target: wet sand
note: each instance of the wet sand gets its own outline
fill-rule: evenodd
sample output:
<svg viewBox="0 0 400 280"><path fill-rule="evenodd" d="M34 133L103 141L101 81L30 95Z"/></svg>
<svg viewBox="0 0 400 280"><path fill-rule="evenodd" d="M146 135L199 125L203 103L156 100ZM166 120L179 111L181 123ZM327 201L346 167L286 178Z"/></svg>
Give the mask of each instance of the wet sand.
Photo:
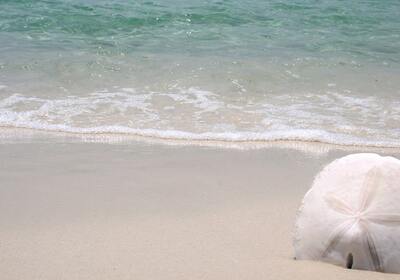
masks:
<svg viewBox="0 0 400 280"><path fill-rule="evenodd" d="M169 279L173 280L184 279L399 279L396 275L350 270L323 263L293 260L292 233L296 212L303 196L310 186L315 175L327 162L352 152L332 149L317 153L286 148L268 148L252 150L223 149L210 147L174 146L140 143L103 144L99 143L37 142L9 141L0 145L0 265L1 279L38 279Z"/></svg>

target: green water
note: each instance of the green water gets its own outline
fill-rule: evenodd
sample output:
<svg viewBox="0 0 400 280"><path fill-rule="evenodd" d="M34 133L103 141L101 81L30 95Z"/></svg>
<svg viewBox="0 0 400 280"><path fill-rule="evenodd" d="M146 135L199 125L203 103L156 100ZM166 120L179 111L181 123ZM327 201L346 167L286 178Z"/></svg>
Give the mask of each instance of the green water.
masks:
<svg viewBox="0 0 400 280"><path fill-rule="evenodd" d="M87 133L102 132L118 132L174 138L237 140L261 140L288 139L311 140L345 144L359 144L389 146L399 146L400 128L399 88L400 62L400 1L261 1L257 0L205 1L132 1L72 0L68 1L0 0L0 125Z"/></svg>
<svg viewBox="0 0 400 280"><path fill-rule="evenodd" d="M63 1L10 1L0 0L0 24L2 56L15 47L29 52L53 50L94 52L101 47L105 53L111 54L142 52L165 53L176 53L188 55L205 55L210 52L231 55L293 56L298 54L328 56L347 56L378 61L383 60L398 63L400 59L400 1L248 1L244 0L224 1L92 1L83 0Z"/></svg>

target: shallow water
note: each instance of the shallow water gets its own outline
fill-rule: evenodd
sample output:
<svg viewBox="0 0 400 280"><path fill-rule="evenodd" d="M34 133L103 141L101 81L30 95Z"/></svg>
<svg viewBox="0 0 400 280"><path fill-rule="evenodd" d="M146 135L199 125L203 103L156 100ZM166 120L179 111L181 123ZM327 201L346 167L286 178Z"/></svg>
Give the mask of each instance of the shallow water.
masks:
<svg viewBox="0 0 400 280"><path fill-rule="evenodd" d="M101 1L79 0L66 1L0 0L0 126L29 128L80 133L123 133L174 139L247 141L304 140L348 145L400 147L400 3L396 1L359 1L352 3L340 1L292 1L285 3L278 1L134 1Z"/></svg>

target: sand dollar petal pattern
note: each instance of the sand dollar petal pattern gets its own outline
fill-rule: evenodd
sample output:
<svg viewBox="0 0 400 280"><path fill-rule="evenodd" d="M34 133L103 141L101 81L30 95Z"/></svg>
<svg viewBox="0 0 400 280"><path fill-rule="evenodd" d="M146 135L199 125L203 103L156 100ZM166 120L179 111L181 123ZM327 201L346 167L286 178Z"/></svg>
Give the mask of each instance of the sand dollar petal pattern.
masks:
<svg viewBox="0 0 400 280"><path fill-rule="evenodd" d="M384 272L400 273L400 267L395 263L400 263L400 244L398 240L400 236L400 206L398 202L400 198L400 161L392 157L383 157L376 154L363 153L365 154L353 154L336 160L324 168L315 179L313 185L304 198L297 217L294 242L296 259L318 260L335 264L350 268L370 270Z"/></svg>

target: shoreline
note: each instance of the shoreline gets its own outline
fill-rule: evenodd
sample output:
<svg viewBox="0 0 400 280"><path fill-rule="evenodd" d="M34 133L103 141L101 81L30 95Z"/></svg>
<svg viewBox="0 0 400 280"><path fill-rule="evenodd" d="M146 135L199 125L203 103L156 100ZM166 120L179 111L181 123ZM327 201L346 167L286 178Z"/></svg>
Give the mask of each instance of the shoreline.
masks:
<svg viewBox="0 0 400 280"><path fill-rule="evenodd" d="M90 143L117 144L125 144L132 143L137 144L144 143L154 145L205 147L227 149L251 150L262 149L278 148L299 150L312 153L320 153L323 151L337 150L359 152L373 152L386 154L395 153L400 153L400 147L365 145L337 144L316 140L314 141L297 139L299 140L214 140L185 139L151 136L147 136L125 133L109 133L105 132L95 133L83 133L63 131L56 131L41 129L18 127L0 127L0 145L10 143L7 141L20 140L25 143L35 142L37 140L51 139L49 141L73 143L79 142Z"/></svg>
<svg viewBox="0 0 400 280"><path fill-rule="evenodd" d="M384 257L400 247L394 228L379 228L400 219L394 198L400 195L400 181L394 158L400 159L400 1L220 1L130 1L118 0L0 1L0 280L343 280L400 280L400 275L351 269L358 266L380 271L392 271L393 262L400 255ZM325 260L328 252L333 263L341 263L343 267L298 258ZM316 246L315 252L306 247L298 251L299 240ZM357 153L355 162L337 159ZM354 220L353 226L342 219L342 213ZM390 181L384 189L375 192L379 185ZM332 248L343 249L340 259ZM327 227L340 222L342 226L332 230ZM302 228L303 217L311 225ZM374 222L369 233L367 221ZM323 168L334 161L333 168Z"/></svg>

